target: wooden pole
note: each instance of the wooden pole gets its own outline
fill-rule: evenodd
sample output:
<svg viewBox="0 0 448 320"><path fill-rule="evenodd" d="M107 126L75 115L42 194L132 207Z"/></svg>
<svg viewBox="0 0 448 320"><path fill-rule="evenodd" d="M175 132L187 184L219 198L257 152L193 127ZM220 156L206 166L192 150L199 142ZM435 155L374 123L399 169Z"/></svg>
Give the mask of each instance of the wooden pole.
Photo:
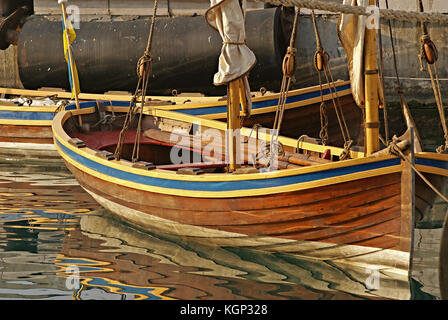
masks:
<svg viewBox="0 0 448 320"><path fill-rule="evenodd" d="M410 252L409 269L412 270L412 261L414 245L414 236L415 214L415 172L412 167L415 166L415 157L414 148L415 140L414 127L410 127L410 153L408 156L408 162L404 158L402 161L401 186L401 216L399 250L406 252Z"/></svg>
<svg viewBox="0 0 448 320"><path fill-rule="evenodd" d="M228 107L228 120L227 118L228 126L227 138L228 140L228 153L229 167L230 171L234 171L241 166L238 162L239 157L238 156L239 145L240 139L239 140L240 120L240 79L232 80L228 85L228 90L229 100Z"/></svg>
<svg viewBox="0 0 448 320"><path fill-rule="evenodd" d="M78 94L78 84L75 80L75 72L74 61L71 47L70 42L68 31L64 31L64 35L66 39L68 46L68 53L67 53L70 64L71 79L72 85L72 89L74 93L75 97L75 101L76 107L79 111L80 107L80 106ZM65 26L65 30L67 30L67 23L66 4L67 0L58 0L61 5L62 12L64 24ZM78 122L81 127L82 125L82 119L80 114L78 117Z"/></svg>
<svg viewBox="0 0 448 320"><path fill-rule="evenodd" d="M365 39L364 67L365 71L365 101L366 123L365 131L366 141L366 156L378 151L380 147L379 138L379 129L380 125L379 118L379 99L378 94L379 74L377 61L376 34L376 30L373 28L366 28ZM375 0L369 0L369 5L375 6Z"/></svg>

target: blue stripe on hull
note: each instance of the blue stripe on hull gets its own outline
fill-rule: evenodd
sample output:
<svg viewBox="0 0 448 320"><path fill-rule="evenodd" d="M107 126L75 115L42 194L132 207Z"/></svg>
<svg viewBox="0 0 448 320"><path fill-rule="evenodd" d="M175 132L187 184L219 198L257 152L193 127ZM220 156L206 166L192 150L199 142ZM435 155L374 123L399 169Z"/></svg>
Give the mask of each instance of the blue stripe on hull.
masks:
<svg viewBox="0 0 448 320"><path fill-rule="evenodd" d="M197 108L178 110L178 112L190 115L197 116L214 114L227 113L227 106L216 106L218 107L201 108ZM302 101L308 100L314 98L320 97L320 89L312 92L300 95L297 95L288 97L286 103L289 104ZM252 109L253 110L276 106L278 105L278 99L272 99L264 101L257 102L253 102ZM350 84L349 84L335 88L337 92L338 92L350 89ZM322 94L326 95L330 94L330 89L324 89Z"/></svg>
<svg viewBox="0 0 448 320"><path fill-rule="evenodd" d="M335 177L377 169L400 165L400 159L396 158L377 162L347 167L328 170L321 172L312 173L258 180L234 181L222 181L218 182L208 181L193 181L171 180L144 176L108 167L86 158L72 151L64 146L58 141L56 141L59 148L73 160L91 169L106 175L123 180L145 185L171 189L198 191L215 191L213 192L258 189L285 186Z"/></svg>
<svg viewBox="0 0 448 320"><path fill-rule="evenodd" d="M420 165L438 168L441 169L448 170L448 162L446 161L442 161L438 160L421 158L417 158L416 161L416 165Z"/></svg>
<svg viewBox="0 0 448 320"><path fill-rule="evenodd" d="M40 121L52 121L53 119L54 113L52 112L38 112L28 111L24 112L20 111L0 111L0 119L5 120L19 120Z"/></svg>
<svg viewBox="0 0 448 320"><path fill-rule="evenodd" d="M0 119L9 120L48 121L53 120L54 112L19 111L0 111ZM195 116L219 114L227 112L227 106L221 106L202 108L180 109L175 111L181 113ZM304 94L287 97L287 104L303 101L315 98L320 96L320 90L318 90ZM278 99L271 99L266 101L254 102L252 108L254 110L276 106L278 103ZM104 105L108 106L112 105L118 107L129 107L129 102L123 101L104 101ZM82 108L97 107L96 101L80 102L80 107ZM350 89L350 83L336 88L338 92ZM66 110L72 110L76 109L76 104L71 104L66 107ZM330 94L330 89L323 89L324 96Z"/></svg>
<svg viewBox="0 0 448 320"><path fill-rule="evenodd" d="M44 121L52 121L56 112L42 112L29 110L29 111L12 111L0 110L0 120L13 120ZM81 109L92 107L96 107L96 101L91 102L85 102L79 104ZM122 106L129 106L129 102L123 102L113 101L112 105L121 107ZM72 110L76 109L76 104L71 104L66 107L66 110ZM112 103L108 102L104 105L109 105ZM26 110L26 108L34 108L32 107L22 107Z"/></svg>

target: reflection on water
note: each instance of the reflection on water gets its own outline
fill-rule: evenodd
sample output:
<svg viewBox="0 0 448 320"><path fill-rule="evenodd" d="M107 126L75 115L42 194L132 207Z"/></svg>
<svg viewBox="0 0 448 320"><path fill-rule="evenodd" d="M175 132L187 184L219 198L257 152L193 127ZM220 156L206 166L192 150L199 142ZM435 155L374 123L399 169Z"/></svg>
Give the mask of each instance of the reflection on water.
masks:
<svg viewBox="0 0 448 320"><path fill-rule="evenodd" d="M370 288L367 281L371 273L364 267L349 267L328 261L308 260L284 253L271 253L242 248L213 246L177 237L139 231L113 218L82 190L67 171L32 166L12 168L0 165L0 299L106 299L110 300L145 299L157 300L162 299L306 299L310 300L347 299L440 299L438 279L438 245L442 229L422 229L417 232L413 279L409 280L406 275L380 273L378 287Z"/></svg>

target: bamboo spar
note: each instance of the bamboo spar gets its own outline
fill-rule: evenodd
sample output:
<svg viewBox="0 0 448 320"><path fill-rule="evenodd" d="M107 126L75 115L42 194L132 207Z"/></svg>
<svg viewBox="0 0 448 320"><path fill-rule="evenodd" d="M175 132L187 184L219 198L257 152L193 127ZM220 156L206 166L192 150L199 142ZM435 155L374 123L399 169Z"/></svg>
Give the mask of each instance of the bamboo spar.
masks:
<svg viewBox="0 0 448 320"><path fill-rule="evenodd" d="M64 35L66 38L68 46L68 57L70 64L70 68L72 79L71 78L73 88L72 89L73 92L74 90L76 108L80 110L80 104L79 102L77 82L75 80L74 75L75 73L74 62L71 48L69 36L68 32L66 32L67 28L67 23L66 4L68 0L58 0L58 1L61 5L62 12L65 29L63 31ZM82 126L82 119L80 114L78 118L79 125Z"/></svg>
<svg viewBox="0 0 448 320"><path fill-rule="evenodd" d="M364 56L365 64L364 68L365 72L365 101L366 123L365 129L366 141L366 155L370 155L380 149L379 136L379 106L378 89L379 79L376 46L376 30L373 28L365 28L365 51ZM374 6L375 4L375 0L369 0L369 5Z"/></svg>
<svg viewBox="0 0 448 320"><path fill-rule="evenodd" d="M241 87L241 79L239 78L228 83L228 120L227 118L228 125L227 142L228 140L227 157L229 165L229 170L232 171L240 167L238 160L240 158L238 154L239 146L240 138L239 140L240 120L240 102L242 98L241 95L242 91L240 91Z"/></svg>

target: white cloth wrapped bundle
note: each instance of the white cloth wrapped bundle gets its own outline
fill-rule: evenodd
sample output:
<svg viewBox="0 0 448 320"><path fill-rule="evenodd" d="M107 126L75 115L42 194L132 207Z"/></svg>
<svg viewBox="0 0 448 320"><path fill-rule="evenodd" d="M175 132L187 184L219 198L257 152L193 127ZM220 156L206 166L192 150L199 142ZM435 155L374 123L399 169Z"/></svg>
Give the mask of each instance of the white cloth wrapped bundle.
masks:
<svg viewBox="0 0 448 320"><path fill-rule="evenodd" d="M365 103L364 90L364 45L366 21L366 16L361 16L349 14L342 14L338 26L338 34L341 42L346 52L353 96L358 106L363 107ZM355 6L357 5L366 7L370 4L368 0L344 0L342 4Z"/></svg>
<svg viewBox="0 0 448 320"><path fill-rule="evenodd" d="M220 34L223 40L223 45L220 57L218 71L214 76L214 83L216 86L226 84L247 74L256 64L256 58L254 53L249 49L245 43L246 39L244 19L245 19L245 1L243 1L243 8L239 5L239 0L210 0L211 6L206 13L206 19L210 26L217 30Z"/></svg>

